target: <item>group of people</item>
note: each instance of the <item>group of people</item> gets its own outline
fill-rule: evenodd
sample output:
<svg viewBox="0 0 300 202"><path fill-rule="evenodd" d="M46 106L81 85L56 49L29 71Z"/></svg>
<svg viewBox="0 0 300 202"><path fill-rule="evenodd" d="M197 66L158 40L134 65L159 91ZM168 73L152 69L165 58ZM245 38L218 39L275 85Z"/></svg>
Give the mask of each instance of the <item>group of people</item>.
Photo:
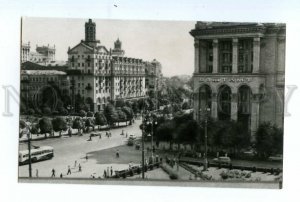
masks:
<svg viewBox="0 0 300 202"><path fill-rule="evenodd" d="M110 169L108 166L107 169L104 169L104 173L103 176L104 178L108 178L112 176L113 176L113 169L111 165Z"/></svg>
<svg viewBox="0 0 300 202"><path fill-rule="evenodd" d="M56 170L54 168L51 170L52 176L51 174L51 178L55 178L56 176ZM68 165L67 174L65 175L71 175L72 173L70 165ZM80 163L78 165L78 172L82 172L82 167ZM74 166L74 170L77 166L77 162L75 159ZM60 177L61 178L63 178L63 174L61 172Z"/></svg>

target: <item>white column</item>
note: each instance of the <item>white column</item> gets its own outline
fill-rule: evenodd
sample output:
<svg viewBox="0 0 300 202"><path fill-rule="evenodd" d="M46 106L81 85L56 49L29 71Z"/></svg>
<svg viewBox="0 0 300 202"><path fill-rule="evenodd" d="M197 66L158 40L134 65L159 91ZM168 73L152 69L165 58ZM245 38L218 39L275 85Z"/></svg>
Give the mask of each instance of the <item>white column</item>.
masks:
<svg viewBox="0 0 300 202"><path fill-rule="evenodd" d="M218 47L218 41L219 40L215 39L213 41L213 73L218 73L218 66L219 62L218 59L219 61L218 52L219 52Z"/></svg>
<svg viewBox="0 0 300 202"><path fill-rule="evenodd" d="M232 94L231 103L231 119L235 121L237 121L238 117L238 107L237 94L235 93Z"/></svg>
<svg viewBox="0 0 300 202"><path fill-rule="evenodd" d="M256 38L254 38L253 43L253 73L259 73L260 56L260 38L258 37Z"/></svg>
<svg viewBox="0 0 300 202"><path fill-rule="evenodd" d="M236 38L234 38L232 42L232 73L238 73L238 39Z"/></svg>
<svg viewBox="0 0 300 202"><path fill-rule="evenodd" d="M196 40L195 38L194 45L194 73L199 73L199 40Z"/></svg>

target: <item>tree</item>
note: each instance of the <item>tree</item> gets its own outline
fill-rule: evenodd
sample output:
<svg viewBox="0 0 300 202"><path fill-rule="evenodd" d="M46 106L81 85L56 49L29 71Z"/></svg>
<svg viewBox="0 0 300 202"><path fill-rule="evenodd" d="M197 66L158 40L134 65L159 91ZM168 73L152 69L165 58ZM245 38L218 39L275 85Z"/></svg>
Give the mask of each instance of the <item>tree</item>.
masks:
<svg viewBox="0 0 300 202"><path fill-rule="evenodd" d="M81 117L85 117L87 114L84 110L80 110L79 113L80 118Z"/></svg>
<svg viewBox="0 0 300 202"><path fill-rule="evenodd" d="M43 114L46 115L50 115L51 113L51 109L48 107L44 107L43 110Z"/></svg>
<svg viewBox="0 0 300 202"><path fill-rule="evenodd" d="M123 107L125 106L125 102L124 99L120 99L116 100L115 106L116 108Z"/></svg>
<svg viewBox="0 0 300 202"><path fill-rule="evenodd" d="M176 134L175 139L178 144L181 143L183 143L190 144L192 149L195 144L195 143L199 142L199 140L200 126L198 122L194 120L189 120L186 122L184 122L179 125L176 130Z"/></svg>
<svg viewBox="0 0 300 202"><path fill-rule="evenodd" d="M87 118L85 121L85 125L87 133L89 131L89 127L93 127L93 131L94 129L94 123L92 119L91 118Z"/></svg>
<svg viewBox="0 0 300 202"><path fill-rule="evenodd" d="M132 121L133 117L133 111L130 107L126 106L125 105L122 109L122 111L126 114L127 120L128 121L130 122L129 124L131 125L131 121Z"/></svg>
<svg viewBox="0 0 300 202"><path fill-rule="evenodd" d="M31 128L30 129L30 133L34 134L38 134L39 132L39 124L32 124Z"/></svg>
<svg viewBox="0 0 300 202"><path fill-rule="evenodd" d="M269 122L265 122L265 123L260 124L256 132L256 148L259 156L266 158L267 157L272 154L272 148L274 144L273 131L273 127Z"/></svg>
<svg viewBox="0 0 300 202"><path fill-rule="evenodd" d="M45 138L47 137L46 133L51 133L52 131L52 123L50 119L45 117L39 120L39 124L40 130L42 134L45 134Z"/></svg>
<svg viewBox="0 0 300 202"><path fill-rule="evenodd" d="M278 153L282 154L283 150L283 133L282 129L278 128L274 125L273 126L270 122L267 122L260 124L256 132L256 149L260 157L266 158L271 155L274 154L278 154Z"/></svg>
<svg viewBox="0 0 300 202"><path fill-rule="evenodd" d="M27 126L26 125L25 121L21 120L20 119L19 124L20 128L23 129Z"/></svg>
<svg viewBox="0 0 300 202"><path fill-rule="evenodd" d="M157 131L157 139L160 141L166 141L170 143L170 149L172 149L173 139L173 134L175 129L175 125L173 121L167 121L158 126Z"/></svg>
<svg viewBox="0 0 300 202"><path fill-rule="evenodd" d="M110 125L113 125L116 121L117 123L119 119L118 118L118 114L115 108L112 104L108 104L105 108L104 110L104 114L106 118L106 119Z"/></svg>
<svg viewBox="0 0 300 202"><path fill-rule="evenodd" d="M107 125L107 121L106 118L103 113L96 112L94 116L95 118L95 124L98 125L102 126ZM99 130L99 127L98 128Z"/></svg>
<svg viewBox="0 0 300 202"><path fill-rule="evenodd" d="M67 130L68 126L67 127L67 123L65 119L61 117L57 117L57 118L52 119L52 123L53 129L55 132L59 132L60 137L61 136L61 132L64 130Z"/></svg>
<svg viewBox="0 0 300 202"><path fill-rule="evenodd" d="M86 115L88 117L93 117L93 113L90 111L88 111Z"/></svg>
<svg viewBox="0 0 300 202"><path fill-rule="evenodd" d="M188 102L184 102L182 105L182 109L185 110L190 109L190 104L189 106Z"/></svg>
<svg viewBox="0 0 300 202"><path fill-rule="evenodd" d="M77 129L78 129L78 133L79 131L79 130L83 128L83 123L81 119L79 118L77 118L73 121L72 128Z"/></svg>
<svg viewBox="0 0 300 202"><path fill-rule="evenodd" d="M30 107L27 111L27 112L28 115L32 115L36 112L31 108Z"/></svg>
<svg viewBox="0 0 300 202"><path fill-rule="evenodd" d="M120 109L117 110L118 118L118 123L121 122L126 122L126 126L127 124L127 117L125 113Z"/></svg>

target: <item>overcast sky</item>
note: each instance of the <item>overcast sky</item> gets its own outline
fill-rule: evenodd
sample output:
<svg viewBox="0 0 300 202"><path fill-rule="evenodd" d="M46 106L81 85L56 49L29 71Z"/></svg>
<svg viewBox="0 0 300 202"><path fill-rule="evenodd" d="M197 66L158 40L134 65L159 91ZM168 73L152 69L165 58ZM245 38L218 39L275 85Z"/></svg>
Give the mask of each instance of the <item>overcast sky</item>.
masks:
<svg viewBox="0 0 300 202"><path fill-rule="evenodd" d="M194 52L193 39L189 32L194 26L196 22L176 21L149 21L115 20L103 20L93 19L96 23L96 37L107 49L112 48L118 37L122 42L122 49L125 50L125 56L139 58L148 61L155 59L161 62L163 74L166 76L185 74L191 75L193 71ZM89 19L70 19L48 18L27 18L23 18L22 37L23 42L30 42L31 46L31 51L35 51L36 45L48 45L53 46L55 43L56 51L56 60L67 60L67 52L69 45L71 48L79 43L81 39L84 39L84 24Z"/></svg>

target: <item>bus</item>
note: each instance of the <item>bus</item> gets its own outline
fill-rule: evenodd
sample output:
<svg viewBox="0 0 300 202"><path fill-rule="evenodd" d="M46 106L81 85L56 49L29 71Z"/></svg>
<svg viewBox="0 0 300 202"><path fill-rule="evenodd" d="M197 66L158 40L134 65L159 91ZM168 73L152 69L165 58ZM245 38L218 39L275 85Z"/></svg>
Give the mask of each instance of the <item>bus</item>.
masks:
<svg viewBox="0 0 300 202"><path fill-rule="evenodd" d="M42 147L37 147L33 149L31 149L31 162L35 162L43 160L47 160L53 158L54 154L54 150L53 147L47 146L40 146ZM19 151L19 164L22 165L28 163L29 163L29 154L28 150L21 150L23 151Z"/></svg>

